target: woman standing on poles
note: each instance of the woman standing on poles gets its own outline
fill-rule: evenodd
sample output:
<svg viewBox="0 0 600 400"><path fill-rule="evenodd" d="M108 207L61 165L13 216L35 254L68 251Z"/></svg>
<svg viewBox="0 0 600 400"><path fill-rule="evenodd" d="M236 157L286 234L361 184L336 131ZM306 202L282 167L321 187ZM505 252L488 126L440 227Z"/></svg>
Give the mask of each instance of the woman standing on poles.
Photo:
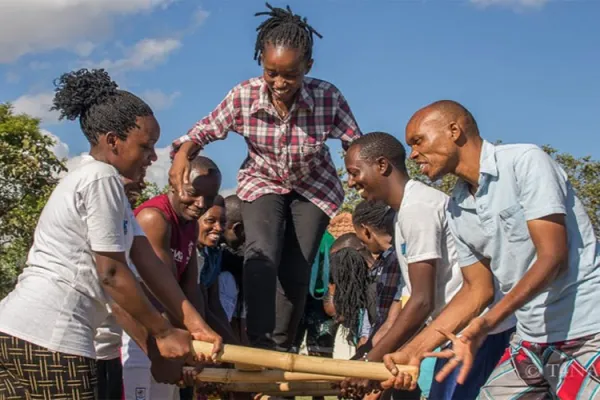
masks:
<svg viewBox="0 0 600 400"><path fill-rule="evenodd" d="M61 112L61 118L79 119L82 131L91 145L90 155L93 159L72 171L56 186L40 216L27 262L15 288L0 304L0 398L45 399L65 398L96 399L97 384L94 339L97 327L108 317L107 302L110 298L148 331L161 355L171 359L190 358L191 338L213 342L215 352L221 348L221 339L208 326L182 292L170 271L155 254L134 218L120 176L136 181L156 158L154 147L159 138L160 128L149 106L133 94L120 90L103 70L81 70L61 76L53 106ZM150 303L128 266L127 255L134 262L139 273L155 296L188 330L175 329Z"/></svg>
<svg viewBox="0 0 600 400"><path fill-rule="evenodd" d="M242 135L248 145L248 155L239 172L237 194L243 202L242 211L247 240L245 252L244 286L253 290L246 291L248 335L252 346L288 351L292 346L296 330L303 313L310 274L310 268L330 218L335 215L344 198L344 193L325 141L330 138L342 139L344 148L361 133L348 104L341 93L333 84L306 76L312 67L313 34L322 37L302 17L293 14L290 9L274 8L267 4L270 11L256 14L270 16L258 28L254 57L263 68L263 75L236 85L213 112L195 124L188 133L173 143L174 158L171 178L183 194L189 167L189 159L210 142L225 139L230 130Z"/></svg>

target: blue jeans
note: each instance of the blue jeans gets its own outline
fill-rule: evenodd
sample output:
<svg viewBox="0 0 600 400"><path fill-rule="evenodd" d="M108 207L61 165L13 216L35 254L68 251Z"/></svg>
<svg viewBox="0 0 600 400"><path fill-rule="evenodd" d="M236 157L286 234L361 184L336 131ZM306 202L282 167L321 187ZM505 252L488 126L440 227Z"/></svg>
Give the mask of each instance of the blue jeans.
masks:
<svg viewBox="0 0 600 400"><path fill-rule="evenodd" d="M457 384L456 380L461 367L456 368L443 382L439 383L434 379L432 383L430 392L429 399L434 400L474 400L478 395L481 388L497 365L509 344L515 328L496 334L488 336L477 353L470 373L465 383L462 385ZM441 370L448 360L444 359L438 359L435 366L434 372L434 376Z"/></svg>

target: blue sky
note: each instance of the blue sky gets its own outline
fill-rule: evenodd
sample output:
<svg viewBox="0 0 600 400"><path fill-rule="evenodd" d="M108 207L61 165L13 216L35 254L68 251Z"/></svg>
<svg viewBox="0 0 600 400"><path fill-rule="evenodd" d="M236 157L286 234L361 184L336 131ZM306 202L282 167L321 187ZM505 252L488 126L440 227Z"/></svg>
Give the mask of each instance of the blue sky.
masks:
<svg viewBox="0 0 600 400"><path fill-rule="evenodd" d="M371 1L346 0L271 1L274 6L289 5L325 37L315 42L313 76L333 82L346 96L364 132L379 130L391 132L402 140L405 124L415 110L441 98L459 100L473 112L486 139L547 144L578 156L588 155L600 159L600 24L600 1L489 0ZM253 59L255 28L263 19L252 14L265 10L264 2L252 0L138 0L72 1L4 0L0 5L0 102L12 101L17 109L43 118L43 127L61 140L56 152L75 162L89 147L75 122L56 122L56 116L47 111L52 93L52 80L63 72L83 66L106 68L121 86L141 96L153 105L163 130L158 147L165 148L175 138L185 133L193 123L212 110L234 84L262 72ZM216 161L224 173L223 188L235 187L235 175L246 154L245 142L234 133L227 140L209 145L205 153ZM169 161L164 148L150 178L164 184ZM340 150L339 142L329 142L333 154Z"/></svg>

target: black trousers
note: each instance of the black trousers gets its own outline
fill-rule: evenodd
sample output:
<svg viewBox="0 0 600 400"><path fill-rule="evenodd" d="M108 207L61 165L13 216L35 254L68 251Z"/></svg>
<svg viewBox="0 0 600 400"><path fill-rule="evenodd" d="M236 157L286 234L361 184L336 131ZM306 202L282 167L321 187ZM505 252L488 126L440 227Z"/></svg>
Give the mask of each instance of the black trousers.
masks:
<svg viewBox="0 0 600 400"><path fill-rule="evenodd" d="M246 238L244 270L244 290L247 309L247 333L252 346L256 347L289 351L292 347L298 325L303 315L310 277L311 266L318 250L322 236L329 222L329 217L320 209L305 198L294 192L285 195L269 194L261 197L252 202L243 202L242 213Z"/></svg>
<svg viewBox="0 0 600 400"><path fill-rule="evenodd" d="M98 360L97 363L98 391L98 400L120 400L123 396L123 385L122 366L120 357L109 360Z"/></svg>

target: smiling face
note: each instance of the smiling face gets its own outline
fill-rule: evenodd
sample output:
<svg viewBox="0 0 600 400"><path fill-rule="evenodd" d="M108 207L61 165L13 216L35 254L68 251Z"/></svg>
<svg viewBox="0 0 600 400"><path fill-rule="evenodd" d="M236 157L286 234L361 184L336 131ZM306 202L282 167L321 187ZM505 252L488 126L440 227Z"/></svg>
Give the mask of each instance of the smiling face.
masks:
<svg viewBox="0 0 600 400"><path fill-rule="evenodd" d="M421 173L425 174L430 180L434 181L439 179L445 175L454 171L458 162L458 148L456 144L457 136L457 127L455 122L452 122L445 118L437 111L429 111L425 110L414 115L409 122L406 128L406 142L411 148L410 158L416 162L419 166Z"/></svg>
<svg viewBox="0 0 600 400"><path fill-rule="evenodd" d="M216 247L219 243L223 234L226 222L225 208L221 205L214 205L209 208L207 212L199 218L199 232L198 243L204 247Z"/></svg>
<svg viewBox="0 0 600 400"><path fill-rule="evenodd" d="M289 105L293 102L295 96L302 85L305 75L309 72L312 65L312 60L305 60L303 52L299 49L292 48L280 45L274 45L267 43L264 47L261 64L263 65L263 76L274 101L279 101Z"/></svg>
<svg viewBox="0 0 600 400"><path fill-rule="evenodd" d="M189 184L183 186L185 196L181 198L175 189L171 188L170 197L173 206L179 216L188 221L196 220L204 214L208 209L212 207L215 199L219 192L221 181L221 174L213 169L194 168L190 171Z"/></svg>
<svg viewBox="0 0 600 400"><path fill-rule="evenodd" d="M113 166L115 166L122 176L136 182L141 180L146 173L147 168L158 159L155 150L155 145L159 139L160 135L160 127L154 116L136 117L136 122L137 126L129 130L125 138L120 137L112 131L100 137L106 142L105 148L110 150L107 156Z"/></svg>
<svg viewBox="0 0 600 400"><path fill-rule="evenodd" d="M360 145L353 145L347 152L345 158L345 164L348 175L348 186L356 190L363 199L370 201L375 201L377 200L386 201L388 196L388 185L386 182L385 172L389 167L389 163L383 158L374 162L370 162L364 159L360 156Z"/></svg>

